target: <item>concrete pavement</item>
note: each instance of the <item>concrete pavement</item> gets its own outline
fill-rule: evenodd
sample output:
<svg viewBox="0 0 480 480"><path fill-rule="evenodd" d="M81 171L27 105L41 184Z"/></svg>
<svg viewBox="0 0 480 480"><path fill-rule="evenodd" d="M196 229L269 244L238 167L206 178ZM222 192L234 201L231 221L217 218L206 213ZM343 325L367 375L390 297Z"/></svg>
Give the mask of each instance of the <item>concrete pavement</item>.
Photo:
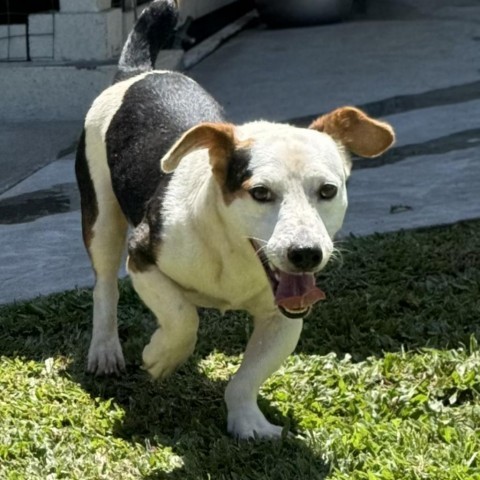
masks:
<svg viewBox="0 0 480 480"><path fill-rule="evenodd" d="M236 122L261 118L303 125L319 114L345 104L357 105L388 120L396 129L398 140L395 148L381 159L357 162L349 186L350 207L342 234L366 235L371 233L451 223L480 217L480 8L477 0L371 0L368 13L341 24L285 30L268 30L259 25L246 29L190 70L190 74L224 105L229 118ZM57 160L57 152L71 146L76 126L74 121L59 137L55 155L35 143L27 125L8 137L0 135L1 158L0 209L0 304L73 288L92 285L93 279L81 241L78 200L73 171L73 152ZM35 169L26 158L25 149L37 153ZM25 166L18 165L14 158L23 158Z"/></svg>

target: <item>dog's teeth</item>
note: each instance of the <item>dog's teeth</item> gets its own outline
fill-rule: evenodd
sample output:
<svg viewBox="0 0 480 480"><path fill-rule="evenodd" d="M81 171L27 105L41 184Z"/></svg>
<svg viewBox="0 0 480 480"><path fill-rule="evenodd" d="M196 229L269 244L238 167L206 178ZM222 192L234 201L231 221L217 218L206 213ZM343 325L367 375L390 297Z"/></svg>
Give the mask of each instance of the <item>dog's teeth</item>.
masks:
<svg viewBox="0 0 480 480"><path fill-rule="evenodd" d="M302 313L307 311L309 309L299 309L293 310L285 308L286 311L293 314L297 314Z"/></svg>

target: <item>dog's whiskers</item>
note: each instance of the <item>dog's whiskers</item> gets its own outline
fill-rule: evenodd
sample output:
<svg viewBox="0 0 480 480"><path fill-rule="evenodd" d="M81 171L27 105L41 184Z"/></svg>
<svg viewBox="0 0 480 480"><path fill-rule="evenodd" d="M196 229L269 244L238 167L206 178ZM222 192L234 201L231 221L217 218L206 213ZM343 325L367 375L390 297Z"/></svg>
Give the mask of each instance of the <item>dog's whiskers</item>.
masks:
<svg viewBox="0 0 480 480"><path fill-rule="evenodd" d="M257 237L249 236L248 237L244 237L249 240L254 240L256 242L262 243L266 245L269 242L265 240Z"/></svg>
<svg viewBox="0 0 480 480"><path fill-rule="evenodd" d="M334 247L330 257L330 261L333 262L337 262L342 266L344 262L343 255L343 251L335 246Z"/></svg>
<svg viewBox="0 0 480 480"><path fill-rule="evenodd" d="M254 247L257 254L261 254L266 248L268 244L268 242L267 241L260 238L254 237L248 236L250 237L244 237L246 238L250 241L254 241L252 243ZM263 243L263 245L259 246L258 243Z"/></svg>

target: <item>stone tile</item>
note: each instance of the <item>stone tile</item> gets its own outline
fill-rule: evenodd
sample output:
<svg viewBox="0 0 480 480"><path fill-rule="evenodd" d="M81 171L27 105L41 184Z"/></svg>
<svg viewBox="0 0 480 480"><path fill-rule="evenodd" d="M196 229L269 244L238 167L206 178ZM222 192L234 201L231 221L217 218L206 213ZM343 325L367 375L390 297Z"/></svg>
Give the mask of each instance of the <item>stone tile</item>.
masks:
<svg viewBox="0 0 480 480"><path fill-rule="evenodd" d="M54 46L53 35L45 34L36 35L34 34L29 35L29 40L30 56L32 60L39 60L50 59L50 60L54 58Z"/></svg>
<svg viewBox="0 0 480 480"><path fill-rule="evenodd" d="M61 61L88 61L95 60L100 61L109 60L120 55L122 45L122 14L120 9L112 9L97 13L67 13L58 15L55 24L55 59ZM72 36L71 32L77 32L76 36Z"/></svg>
<svg viewBox="0 0 480 480"><path fill-rule="evenodd" d="M29 35L43 35L48 34L52 35L54 32L54 21L55 13L51 12L52 13L47 13L33 14L29 15L28 19L29 27Z"/></svg>

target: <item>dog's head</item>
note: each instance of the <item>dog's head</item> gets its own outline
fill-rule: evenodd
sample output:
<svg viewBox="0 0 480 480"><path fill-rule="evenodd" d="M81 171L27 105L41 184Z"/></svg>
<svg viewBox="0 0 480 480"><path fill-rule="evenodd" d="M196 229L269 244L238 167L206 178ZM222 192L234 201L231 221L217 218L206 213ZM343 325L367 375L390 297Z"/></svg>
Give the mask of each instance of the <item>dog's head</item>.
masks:
<svg viewBox="0 0 480 480"><path fill-rule="evenodd" d="M333 251L333 237L342 225L347 206L346 182L351 170L350 152L363 157L373 157L379 155L391 146L394 140L393 129L387 124L373 119L354 107L343 107L319 118L307 129L265 122L255 122L239 126L227 124L201 124L186 132L161 161L163 171L171 172L188 153L207 147L214 177L221 193L231 223L238 232L239 238L248 239L256 251L271 284L276 303L284 315L293 318L306 316L313 304L325 296L316 286L314 275L326 265Z"/></svg>

